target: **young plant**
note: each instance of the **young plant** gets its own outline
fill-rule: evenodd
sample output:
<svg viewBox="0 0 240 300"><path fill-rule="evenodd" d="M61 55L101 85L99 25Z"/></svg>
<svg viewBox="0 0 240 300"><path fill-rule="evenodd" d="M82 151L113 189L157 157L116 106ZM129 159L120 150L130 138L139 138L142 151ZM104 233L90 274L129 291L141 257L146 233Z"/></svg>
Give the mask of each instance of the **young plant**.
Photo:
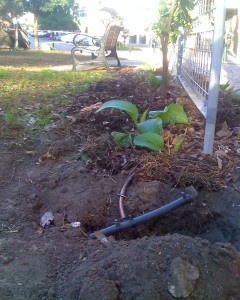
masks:
<svg viewBox="0 0 240 300"><path fill-rule="evenodd" d="M240 99L240 89L237 89L233 86L231 84L228 80L226 83L222 84L220 84L220 90L224 93L235 99Z"/></svg>
<svg viewBox="0 0 240 300"><path fill-rule="evenodd" d="M150 86L158 88L156 87L160 87L162 80L162 76L156 76L153 74L149 74L147 80Z"/></svg>
<svg viewBox="0 0 240 300"><path fill-rule="evenodd" d="M36 123L39 127L43 127L52 123L52 121L49 115L49 112L51 110L47 107L41 107L37 109L36 114Z"/></svg>
<svg viewBox="0 0 240 300"><path fill-rule="evenodd" d="M124 133L115 131L111 133L117 145L121 147L128 147L132 144L137 146L144 147L149 149L158 151L163 150L164 146L164 141L161 135L160 135L163 131L163 123L180 123L189 124L188 119L181 105L179 104L171 104L162 111L151 112L149 113L150 119L147 119L148 110L145 110L140 118L139 113L137 106L132 103L127 101L117 100L111 100L104 103L97 111L98 112L105 109L110 108L118 109L126 112L131 118L137 130L137 133Z"/></svg>
<svg viewBox="0 0 240 300"><path fill-rule="evenodd" d="M121 147L128 147L132 144L135 144L137 146L145 147L149 149L158 151L164 149L164 143L163 139L160 135L161 131L163 133L162 122L160 118L146 120L146 115L147 117L148 109L143 113L141 117L139 117L139 112L137 107L132 103L127 101L117 100L111 100L104 103L97 111L98 112L104 109L111 108L118 109L126 112L131 118L138 132L136 134L132 133L112 132L111 136L112 135L117 145Z"/></svg>
<svg viewBox="0 0 240 300"><path fill-rule="evenodd" d="M23 127L23 124L20 117L18 113L13 111L9 111L5 112L3 116L4 120L9 127L13 129L18 129Z"/></svg>

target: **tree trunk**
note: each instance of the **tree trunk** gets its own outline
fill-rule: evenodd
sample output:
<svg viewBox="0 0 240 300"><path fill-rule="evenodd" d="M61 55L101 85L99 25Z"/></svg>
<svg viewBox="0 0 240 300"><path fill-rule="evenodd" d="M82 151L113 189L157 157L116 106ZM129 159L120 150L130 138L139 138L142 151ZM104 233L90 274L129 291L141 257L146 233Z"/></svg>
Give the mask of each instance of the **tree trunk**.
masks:
<svg viewBox="0 0 240 300"><path fill-rule="evenodd" d="M166 33L165 31L164 35L160 35L161 42L162 48L162 54L163 58L162 59L163 70L162 77L163 75L162 82L160 88L160 94L165 98L167 97L168 83L168 49L169 37L171 30L171 26L175 9L176 0L172 0L171 5L170 11L169 12L169 16L166 23Z"/></svg>
<svg viewBox="0 0 240 300"><path fill-rule="evenodd" d="M18 48L19 33L18 30L18 23L17 21L15 25L14 26L15 32L14 36L15 34L15 43L14 47L17 48Z"/></svg>
<svg viewBox="0 0 240 300"><path fill-rule="evenodd" d="M163 69L162 74L162 80L160 88L160 94L165 98L167 97L168 83L168 38L166 37L161 37L162 55L162 65Z"/></svg>
<svg viewBox="0 0 240 300"><path fill-rule="evenodd" d="M34 38L35 50L38 50L40 48L39 45L38 30L38 15L37 17L34 13Z"/></svg>

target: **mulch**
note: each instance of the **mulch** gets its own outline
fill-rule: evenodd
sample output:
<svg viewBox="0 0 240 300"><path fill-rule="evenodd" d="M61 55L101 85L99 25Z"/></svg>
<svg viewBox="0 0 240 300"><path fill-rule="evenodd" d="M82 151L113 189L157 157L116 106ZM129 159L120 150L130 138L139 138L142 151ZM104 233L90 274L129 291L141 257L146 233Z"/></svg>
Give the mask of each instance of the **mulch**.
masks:
<svg viewBox="0 0 240 300"><path fill-rule="evenodd" d="M89 90L78 95L66 114L74 120L73 125L75 132L81 132L83 152L90 156L91 160L88 164L88 169L108 172L110 175L123 172L130 172L132 168L137 166L136 172L142 180L160 180L174 187L185 187L191 185L209 190L218 190L226 187L233 177L232 172L239 160L240 149L239 116L240 102L222 94L219 98L219 107L216 128L216 133L221 132L216 137L214 145L214 153L210 155L203 154L205 120L192 101L181 88L175 85L175 81L171 79L167 100L160 96L158 87L151 87L147 79L148 72L125 67L121 71L117 71L111 77L92 84ZM134 131L134 126L126 113L112 109L96 113L97 108L103 103L111 99L126 100L136 104L140 113L146 110L159 110L171 103L181 103L191 122L190 125L175 124L166 126L164 132L165 150L159 152L133 147L129 149L121 149L116 146L110 135L112 131ZM178 152L174 151L173 142L180 137L184 137L184 143ZM154 74L161 74L161 70L156 70Z"/></svg>

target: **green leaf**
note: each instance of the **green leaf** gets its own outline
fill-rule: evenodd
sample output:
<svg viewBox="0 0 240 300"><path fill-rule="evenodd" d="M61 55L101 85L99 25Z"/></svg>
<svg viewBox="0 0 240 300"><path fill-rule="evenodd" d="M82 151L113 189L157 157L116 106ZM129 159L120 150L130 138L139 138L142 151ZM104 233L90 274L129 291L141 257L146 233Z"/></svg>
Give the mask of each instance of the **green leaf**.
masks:
<svg viewBox="0 0 240 300"><path fill-rule="evenodd" d="M148 82L150 86L155 87L159 87L161 84L162 80L162 76L158 75L160 76L152 75L154 74L149 74L148 77Z"/></svg>
<svg viewBox="0 0 240 300"><path fill-rule="evenodd" d="M168 106L167 113L168 114L170 119L170 123L177 124L189 124L189 121L187 116L182 106L183 105L177 104L179 103L175 104L173 103Z"/></svg>
<svg viewBox="0 0 240 300"><path fill-rule="evenodd" d="M145 121L148 113L148 109L146 109L142 115L140 121L141 122Z"/></svg>
<svg viewBox="0 0 240 300"><path fill-rule="evenodd" d="M110 100L106 102L95 112L98 112L104 109L109 108L113 108L121 110L126 112L130 115L134 122L135 123L136 123L138 118L139 114L137 107L132 103L127 101L119 100Z"/></svg>
<svg viewBox="0 0 240 300"><path fill-rule="evenodd" d="M168 106L162 111L153 111L149 112L149 117L154 119L157 118L161 118L163 122L163 124L170 124L168 123L175 124L189 124L189 121L185 112L183 108L179 103L175 104L173 103Z"/></svg>
<svg viewBox="0 0 240 300"><path fill-rule="evenodd" d="M180 138L174 146L174 149L177 153L179 151L184 141L184 138Z"/></svg>
<svg viewBox="0 0 240 300"><path fill-rule="evenodd" d="M134 140L134 144L137 146L148 148L148 149L158 151L162 150L164 147L164 142L163 138L159 135L155 133L143 133L135 138Z"/></svg>
<svg viewBox="0 0 240 300"><path fill-rule="evenodd" d="M166 107L164 110L160 111L150 111L149 113L149 117L153 119L158 118L162 119L162 123L165 124L171 123L170 122L169 115L167 114Z"/></svg>
<svg viewBox="0 0 240 300"><path fill-rule="evenodd" d="M138 129L140 133L140 134L147 133L154 133L161 134L159 133L163 132L162 121L160 118L155 118L157 119L150 119L145 121L138 124Z"/></svg>
<svg viewBox="0 0 240 300"><path fill-rule="evenodd" d="M123 133L114 131L114 132L111 133L112 137L114 138L115 142L118 146L122 148L126 148L130 146L132 141L132 137L131 139L132 134L130 133Z"/></svg>

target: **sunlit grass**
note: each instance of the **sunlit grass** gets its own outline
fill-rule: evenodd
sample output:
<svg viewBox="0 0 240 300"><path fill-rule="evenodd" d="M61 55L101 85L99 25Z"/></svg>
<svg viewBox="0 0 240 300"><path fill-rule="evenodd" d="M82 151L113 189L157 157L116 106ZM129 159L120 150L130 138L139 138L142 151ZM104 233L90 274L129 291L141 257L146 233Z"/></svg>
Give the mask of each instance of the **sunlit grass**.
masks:
<svg viewBox="0 0 240 300"><path fill-rule="evenodd" d="M4 110L10 108L24 108L24 106L35 105L50 103L56 104L56 102L62 102L63 99L66 99L66 95L74 96L74 94L87 88L88 85L106 76L106 73L94 72L80 72L64 71L42 70L29 71L10 67L6 67L5 69L0 68L0 74L7 74L4 76L0 76L0 107Z"/></svg>
<svg viewBox="0 0 240 300"><path fill-rule="evenodd" d="M0 118L1 136L10 129L19 130L19 134L22 129L26 129L28 122L34 119L34 126L42 127L52 122L51 115L58 109L70 104L75 98L77 94L87 89L90 84L110 75L105 71L85 71L81 72L65 71L58 71L47 69L45 64L49 60L49 56L45 54L45 63L37 62L37 57L35 57L35 66L26 66L21 57L22 66L0 66ZM44 57L41 52L41 61Z"/></svg>

